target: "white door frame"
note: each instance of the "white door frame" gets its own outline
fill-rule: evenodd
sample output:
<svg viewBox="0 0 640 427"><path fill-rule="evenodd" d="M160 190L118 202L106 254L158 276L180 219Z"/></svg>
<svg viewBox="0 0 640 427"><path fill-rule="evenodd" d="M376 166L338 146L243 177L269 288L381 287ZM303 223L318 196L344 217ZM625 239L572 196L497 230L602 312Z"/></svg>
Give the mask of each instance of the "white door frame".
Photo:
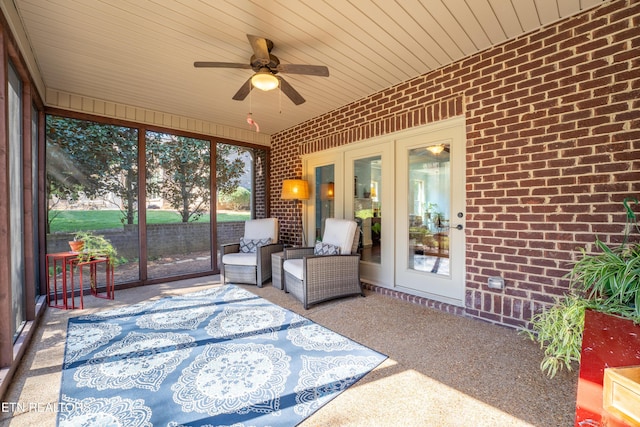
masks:
<svg viewBox="0 0 640 427"><path fill-rule="evenodd" d="M466 146L464 118L456 118L423 127L420 134L397 138L396 143L396 192L398 196L396 201L395 284L398 290L459 306L464 306L466 270L466 243L464 226L466 214L466 204L465 187L466 167L465 150ZM449 274L445 275L412 269L409 265L409 210L407 197L409 187L408 154L410 150L437 144L439 143L450 144L451 149L450 198L450 211L447 216L450 222L449 245Z"/></svg>
<svg viewBox="0 0 640 427"><path fill-rule="evenodd" d="M465 230L452 229L459 224L464 227L466 214L465 186L466 182L466 148L465 117L458 117L335 148L318 153L302 156L303 178L310 182L311 198L304 205L305 228L309 242L313 242L315 226L315 167L334 164L335 181L334 216L338 218L353 218L353 160L382 154L384 160L391 158L391 167L383 160L383 169L385 185L381 204L383 211L382 239L391 242L384 254L384 269L361 263L361 275L363 280L380 286L464 307L466 268L466 247ZM424 145L439 139L449 139L452 147L451 206L450 277L446 278L423 272L407 271L408 247L408 178L405 154L411 147ZM457 217L458 212L462 214L462 218ZM408 287L407 279L411 280Z"/></svg>

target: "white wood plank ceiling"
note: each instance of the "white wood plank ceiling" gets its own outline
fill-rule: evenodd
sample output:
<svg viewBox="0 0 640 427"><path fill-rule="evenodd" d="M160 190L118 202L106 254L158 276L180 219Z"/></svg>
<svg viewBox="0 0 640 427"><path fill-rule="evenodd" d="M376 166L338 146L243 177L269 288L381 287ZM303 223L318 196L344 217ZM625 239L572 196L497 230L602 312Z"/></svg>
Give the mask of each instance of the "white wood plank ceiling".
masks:
<svg viewBox="0 0 640 427"><path fill-rule="evenodd" d="M13 0L35 59L34 65L47 88L208 121L239 128L247 127L246 118L250 110L264 133L271 134L487 48L600 4L601 0L158 0ZM277 90L269 92L254 91L242 102L231 98L253 72L245 69L194 68L193 61L211 61L248 63L252 50L245 34L263 36L275 42L272 52L284 64L327 65L330 77L281 74L307 101L297 106Z"/></svg>

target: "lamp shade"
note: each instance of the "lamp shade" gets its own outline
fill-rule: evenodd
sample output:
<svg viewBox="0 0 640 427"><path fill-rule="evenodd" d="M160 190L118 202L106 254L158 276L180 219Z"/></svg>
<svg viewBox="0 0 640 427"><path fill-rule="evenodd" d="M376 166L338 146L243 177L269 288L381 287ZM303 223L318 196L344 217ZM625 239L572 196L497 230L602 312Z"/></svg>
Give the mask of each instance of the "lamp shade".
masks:
<svg viewBox="0 0 640 427"><path fill-rule="evenodd" d="M259 71L251 78L251 82L253 86L261 90L265 91L269 91L274 89L278 87L279 83L278 78L273 75L268 69L264 68Z"/></svg>
<svg viewBox="0 0 640 427"><path fill-rule="evenodd" d="M309 191L308 182L305 180L291 179L293 180L283 180L282 188L281 199L288 200L305 200L309 199Z"/></svg>

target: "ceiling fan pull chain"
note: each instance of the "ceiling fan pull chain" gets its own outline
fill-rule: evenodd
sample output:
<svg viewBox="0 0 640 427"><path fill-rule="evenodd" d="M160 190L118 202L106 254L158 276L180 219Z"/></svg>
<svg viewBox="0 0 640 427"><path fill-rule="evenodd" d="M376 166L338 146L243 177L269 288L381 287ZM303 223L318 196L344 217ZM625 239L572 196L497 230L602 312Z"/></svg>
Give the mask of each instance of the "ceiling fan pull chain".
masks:
<svg viewBox="0 0 640 427"><path fill-rule="evenodd" d="M256 130L256 133L259 133L259 124L252 119L252 114L250 113L248 113L246 121L251 126L255 126Z"/></svg>
<svg viewBox="0 0 640 427"><path fill-rule="evenodd" d="M247 123L251 126L255 126L256 132L257 133L259 133L259 127L258 123L253 120L252 115L252 96L251 92L249 92L250 104L250 110L248 114L246 119Z"/></svg>

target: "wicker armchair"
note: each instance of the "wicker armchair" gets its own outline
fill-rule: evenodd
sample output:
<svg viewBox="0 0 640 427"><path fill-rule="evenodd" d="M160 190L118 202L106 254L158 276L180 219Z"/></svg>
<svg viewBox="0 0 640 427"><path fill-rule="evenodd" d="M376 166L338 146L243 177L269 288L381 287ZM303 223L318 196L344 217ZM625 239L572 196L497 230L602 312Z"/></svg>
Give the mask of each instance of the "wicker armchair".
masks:
<svg viewBox="0 0 640 427"><path fill-rule="evenodd" d="M224 283L233 283L254 284L261 288L263 283L271 278L272 273L271 266L271 254L283 251L283 245L278 242L278 218L266 218L246 221L244 235L240 243L221 245L222 259L222 274ZM266 239L270 239L272 243L267 243Z"/></svg>
<svg viewBox="0 0 640 427"><path fill-rule="evenodd" d="M332 299L355 295L364 296L359 275L359 265L360 257L357 251L359 240L359 230L356 221L330 218L326 222L322 243L340 247L340 255L313 255L319 250L313 247L307 248L285 248L284 253L285 260L283 264L285 287L285 291L292 294L303 303L305 309L314 304Z"/></svg>

